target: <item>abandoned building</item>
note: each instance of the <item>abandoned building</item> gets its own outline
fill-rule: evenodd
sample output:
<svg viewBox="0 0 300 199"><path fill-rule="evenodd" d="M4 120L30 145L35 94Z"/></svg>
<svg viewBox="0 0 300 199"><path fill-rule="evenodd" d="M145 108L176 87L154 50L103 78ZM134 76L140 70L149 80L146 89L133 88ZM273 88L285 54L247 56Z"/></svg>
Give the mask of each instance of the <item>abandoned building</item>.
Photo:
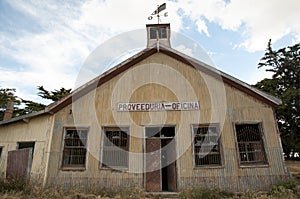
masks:
<svg viewBox="0 0 300 199"><path fill-rule="evenodd" d="M10 118L0 122L0 172L2 177L17 176L25 176L38 181L45 186L58 185L63 187L78 186L123 187L137 186L151 192L170 191L179 191L185 188L199 186L233 191L258 190L267 190L275 183L287 177L280 137L273 108L282 102L278 99L262 92L235 78L172 48L170 40L170 24L151 24L146 26L147 32L147 47L133 56L117 65L80 87L64 98L48 106L42 111L20 117Z"/></svg>

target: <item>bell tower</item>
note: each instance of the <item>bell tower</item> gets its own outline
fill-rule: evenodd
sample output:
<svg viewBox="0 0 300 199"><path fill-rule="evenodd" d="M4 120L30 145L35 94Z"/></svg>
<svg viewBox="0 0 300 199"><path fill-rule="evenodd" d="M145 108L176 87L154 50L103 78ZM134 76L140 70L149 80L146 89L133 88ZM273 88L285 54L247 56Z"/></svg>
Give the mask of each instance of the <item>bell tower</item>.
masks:
<svg viewBox="0 0 300 199"><path fill-rule="evenodd" d="M147 31L147 48L152 47L156 45L162 44L168 47L171 47L170 42L170 24L148 24L146 25Z"/></svg>

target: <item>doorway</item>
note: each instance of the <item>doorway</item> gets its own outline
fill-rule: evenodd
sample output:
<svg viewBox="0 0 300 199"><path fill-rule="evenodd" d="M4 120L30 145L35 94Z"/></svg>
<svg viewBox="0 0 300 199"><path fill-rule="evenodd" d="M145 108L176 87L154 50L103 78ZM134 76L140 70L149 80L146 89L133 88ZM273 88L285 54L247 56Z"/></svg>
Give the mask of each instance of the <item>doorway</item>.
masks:
<svg viewBox="0 0 300 199"><path fill-rule="evenodd" d="M19 149L32 148L32 153L34 153L35 143L36 142L18 142L17 145L17 149Z"/></svg>
<svg viewBox="0 0 300 199"><path fill-rule="evenodd" d="M176 146L174 136L175 138L175 127L174 126L170 127L146 127L145 150L146 165L145 178L145 183L146 191L156 192L165 191L177 191L176 161Z"/></svg>

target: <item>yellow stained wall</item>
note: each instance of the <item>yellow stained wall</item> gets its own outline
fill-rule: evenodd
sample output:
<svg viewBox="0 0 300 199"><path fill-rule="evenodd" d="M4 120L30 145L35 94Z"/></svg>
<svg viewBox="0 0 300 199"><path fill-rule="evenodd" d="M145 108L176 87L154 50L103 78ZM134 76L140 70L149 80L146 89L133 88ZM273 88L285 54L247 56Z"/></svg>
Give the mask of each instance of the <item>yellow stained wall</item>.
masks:
<svg viewBox="0 0 300 199"><path fill-rule="evenodd" d="M84 185L86 181L97 183L104 186L128 186L136 184L143 187L143 180L144 162L143 158L144 142L144 127L156 125L176 125L177 167L177 178L179 187L183 188L191 184L203 183L203 179L224 178L222 179L215 179L211 186L224 187L234 190L242 190L238 186L237 176L286 176L284 168L279 140L275 124L272 107L222 82L221 78L217 75L213 77L189 66L162 53L156 53L122 73L116 76L62 110L55 114L52 142L48 174L49 183L64 183L65 185L81 181ZM223 165L216 168L207 168L195 169L193 163L193 152L191 146L192 141L191 124L219 123L221 129L222 153ZM234 124L241 122L262 122L264 141L268 161L268 165L261 167L240 167L238 163L235 139ZM99 159L101 159L101 128L108 126L128 126L130 130L130 151L135 153L130 153L128 170L122 171L115 171L99 168ZM61 168L61 164L63 145L63 127L76 126L89 127L87 147L88 151L86 169L82 171L66 171ZM200 111L135 112L117 112L117 102L160 102L163 101L169 102L184 101L200 101ZM235 187L226 187L227 181L232 178ZM273 179L262 179L262 181L274 182ZM245 178L245 182L250 179Z"/></svg>
<svg viewBox="0 0 300 199"><path fill-rule="evenodd" d="M15 150L17 149L17 142L35 142L34 151L32 162L30 176L31 174L31 180L37 180L42 183L44 179L45 174L45 170L47 163L48 158L47 157L48 138L50 137L52 129L51 130L52 122L52 117L48 115L38 116L40 117L31 118L27 123L21 120L18 122L5 125L0 127L0 146L3 147L2 155L0 161L0 168L1 176L5 178L6 172L8 151Z"/></svg>

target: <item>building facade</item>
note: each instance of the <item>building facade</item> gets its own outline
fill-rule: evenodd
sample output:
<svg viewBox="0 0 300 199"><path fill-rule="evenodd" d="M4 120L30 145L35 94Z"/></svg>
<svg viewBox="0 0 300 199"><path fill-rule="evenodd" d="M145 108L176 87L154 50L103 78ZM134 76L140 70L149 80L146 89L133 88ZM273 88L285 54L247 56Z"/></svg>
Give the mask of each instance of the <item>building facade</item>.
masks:
<svg viewBox="0 0 300 199"><path fill-rule="evenodd" d="M282 102L204 63L171 48L170 43L170 24L154 24L147 26L148 39L147 48L121 63L74 91L68 96L50 105L43 111L33 114L0 122L0 145L1 149L0 170L3 177L14 175L21 165L25 165L23 174L46 185L72 186L121 187L135 186L145 188L146 191L179 191L186 188L197 186L235 191L256 190L267 190L275 183L287 177L282 148L273 108ZM18 157L24 157L27 161L16 164Z"/></svg>

